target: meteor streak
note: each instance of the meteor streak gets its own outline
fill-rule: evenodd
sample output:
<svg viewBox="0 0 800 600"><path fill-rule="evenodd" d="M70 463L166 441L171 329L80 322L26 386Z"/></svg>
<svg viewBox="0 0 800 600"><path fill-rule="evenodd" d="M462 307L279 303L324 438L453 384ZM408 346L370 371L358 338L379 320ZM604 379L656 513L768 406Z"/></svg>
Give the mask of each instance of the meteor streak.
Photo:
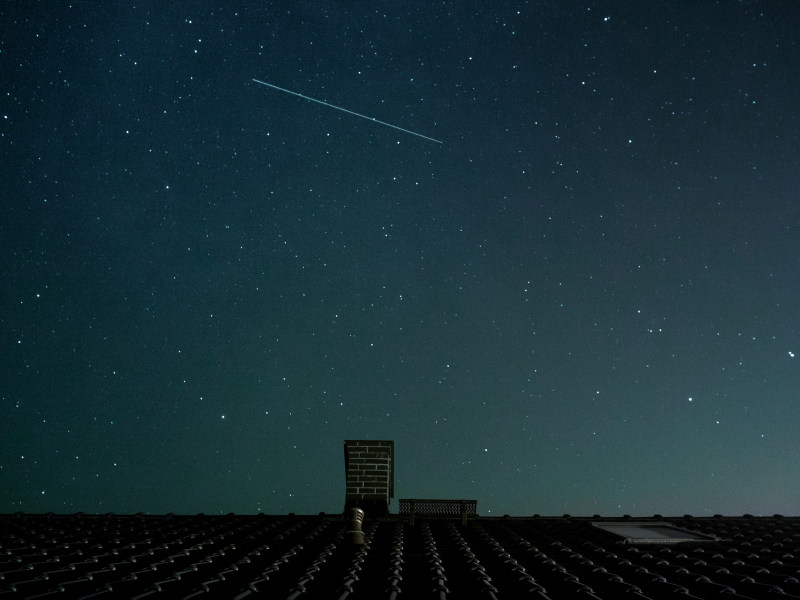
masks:
<svg viewBox="0 0 800 600"><path fill-rule="evenodd" d="M311 101L327 106L364 119L376 123L393 128L412 135L443 145L443 142L410 130L385 122L379 120L338 106L286 89L253 78L252 81L271 88Z"/></svg>

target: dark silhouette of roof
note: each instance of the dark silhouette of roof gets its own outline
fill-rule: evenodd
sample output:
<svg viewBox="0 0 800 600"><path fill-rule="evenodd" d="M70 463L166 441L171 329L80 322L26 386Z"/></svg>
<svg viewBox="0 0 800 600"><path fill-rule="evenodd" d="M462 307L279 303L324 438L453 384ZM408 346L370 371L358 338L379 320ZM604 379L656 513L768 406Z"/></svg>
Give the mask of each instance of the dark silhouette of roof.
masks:
<svg viewBox="0 0 800 600"><path fill-rule="evenodd" d="M718 598L800 598L800 518L775 516L647 518L514 517L470 518L417 518L412 526L406 516L391 515L363 520L364 544L354 545L347 536L350 525L341 515L285 516L249 515L39 515L17 514L0 516L0 598L328 598L349 599L404 598L599 598L603 599Z"/></svg>

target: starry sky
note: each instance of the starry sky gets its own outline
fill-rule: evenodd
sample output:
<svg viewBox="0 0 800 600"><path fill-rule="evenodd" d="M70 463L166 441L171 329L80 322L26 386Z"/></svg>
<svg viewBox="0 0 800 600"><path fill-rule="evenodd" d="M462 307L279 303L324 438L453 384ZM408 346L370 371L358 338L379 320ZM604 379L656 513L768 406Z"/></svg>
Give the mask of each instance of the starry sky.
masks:
<svg viewBox="0 0 800 600"><path fill-rule="evenodd" d="M3 3L0 7L0 244L3 274L0 307L0 512L336 513L344 507L344 439L394 439L396 498L477 498L479 514L797 514L800 509L800 117L800 17L792 0L695 1L367 2L332 1L213 3ZM254 78L350 111L355 115L253 82Z"/></svg>

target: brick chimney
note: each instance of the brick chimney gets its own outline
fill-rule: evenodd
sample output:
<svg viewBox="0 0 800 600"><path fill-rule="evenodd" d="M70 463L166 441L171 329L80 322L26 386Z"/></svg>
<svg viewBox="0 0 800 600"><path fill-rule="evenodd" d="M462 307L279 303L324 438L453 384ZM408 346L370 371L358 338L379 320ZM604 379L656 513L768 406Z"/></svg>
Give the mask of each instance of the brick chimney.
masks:
<svg viewBox="0 0 800 600"><path fill-rule="evenodd" d="M344 444L346 483L345 511L357 507L372 515L381 515L388 514L390 500L394 495L394 442L389 440L346 440Z"/></svg>

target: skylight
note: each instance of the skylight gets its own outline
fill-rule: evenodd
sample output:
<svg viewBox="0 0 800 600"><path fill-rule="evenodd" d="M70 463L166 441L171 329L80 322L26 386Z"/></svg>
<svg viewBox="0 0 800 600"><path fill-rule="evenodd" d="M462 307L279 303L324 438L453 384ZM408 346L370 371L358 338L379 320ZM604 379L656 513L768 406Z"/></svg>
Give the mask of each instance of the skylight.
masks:
<svg viewBox="0 0 800 600"><path fill-rule="evenodd" d="M594 526L624 538L624 543L635 544L671 544L689 542L716 541L713 537L677 527L667 522L635 521L627 521L625 522L592 522Z"/></svg>

